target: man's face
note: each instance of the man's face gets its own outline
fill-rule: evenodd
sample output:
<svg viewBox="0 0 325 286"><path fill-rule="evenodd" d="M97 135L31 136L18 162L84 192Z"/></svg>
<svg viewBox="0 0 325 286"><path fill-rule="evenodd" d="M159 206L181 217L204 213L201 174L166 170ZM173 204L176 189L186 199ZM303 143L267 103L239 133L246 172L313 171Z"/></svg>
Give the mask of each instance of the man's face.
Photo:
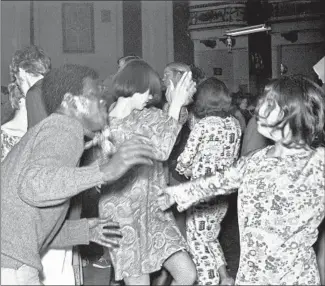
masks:
<svg viewBox="0 0 325 286"><path fill-rule="evenodd" d="M164 71L163 81L166 88L168 88L170 84L170 81L172 81L175 87L178 84L176 83L180 80L177 77L177 73L175 76L175 72L169 68L166 68Z"/></svg>
<svg viewBox="0 0 325 286"><path fill-rule="evenodd" d="M104 101L102 100L100 91L98 85L98 81L90 78L84 78L83 95L76 97L76 106L83 124L85 128L93 132L101 130L107 123L108 115L106 106Z"/></svg>

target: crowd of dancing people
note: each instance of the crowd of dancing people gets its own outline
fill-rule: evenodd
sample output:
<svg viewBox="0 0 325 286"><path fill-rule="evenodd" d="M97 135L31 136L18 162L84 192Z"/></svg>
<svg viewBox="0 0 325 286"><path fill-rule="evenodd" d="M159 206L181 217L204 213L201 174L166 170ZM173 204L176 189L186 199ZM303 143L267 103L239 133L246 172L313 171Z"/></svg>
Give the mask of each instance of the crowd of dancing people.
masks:
<svg viewBox="0 0 325 286"><path fill-rule="evenodd" d="M102 81L95 70L86 66L68 64L52 69L50 57L38 46L29 46L15 52L9 68L11 81L8 87L9 100L1 124L1 285L76 285L72 263L73 247L93 242L103 247L103 254L95 264L107 263L113 265L115 281L122 281L126 285L320 285L325 283L325 230L323 221L325 216L325 155L324 142L325 100L324 56L314 67L318 81L300 75L284 76L269 80L259 97L246 94L242 91L231 93L226 84L216 77L206 77L200 68L179 62L167 63L162 78L146 61L135 55L129 55L119 59L117 72ZM228 194L238 193L238 222L240 238L239 265L236 277L232 277L219 238L229 205ZM83 198L81 207L76 203L80 197L94 190L100 194L98 205L89 205ZM98 208L98 217L81 218L80 214L85 207Z"/></svg>

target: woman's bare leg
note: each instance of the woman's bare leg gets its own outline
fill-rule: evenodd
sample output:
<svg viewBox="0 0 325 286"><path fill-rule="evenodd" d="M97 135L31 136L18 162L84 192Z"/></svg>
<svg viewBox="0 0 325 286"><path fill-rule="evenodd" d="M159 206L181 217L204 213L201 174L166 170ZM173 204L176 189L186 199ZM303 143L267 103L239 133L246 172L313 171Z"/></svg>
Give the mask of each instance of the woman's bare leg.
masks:
<svg viewBox="0 0 325 286"><path fill-rule="evenodd" d="M178 251L180 252L177 252L171 256L165 261L164 266L168 271L171 275L173 279L172 280L171 285L192 285L195 283L197 276L196 269L195 265L187 252L183 251Z"/></svg>

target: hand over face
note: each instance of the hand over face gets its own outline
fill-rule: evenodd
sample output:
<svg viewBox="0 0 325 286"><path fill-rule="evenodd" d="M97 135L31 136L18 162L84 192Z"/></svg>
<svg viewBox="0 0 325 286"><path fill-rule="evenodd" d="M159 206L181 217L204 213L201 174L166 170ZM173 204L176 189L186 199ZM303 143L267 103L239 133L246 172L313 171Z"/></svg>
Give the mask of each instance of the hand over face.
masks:
<svg viewBox="0 0 325 286"><path fill-rule="evenodd" d="M122 234L119 230L119 224L108 219L93 218L89 218L91 219L88 219L89 229L90 241L98 244L108 248L114 248L119 247L119 240L122 236Z"/></svg>
<svg viewBox="0 0 325 286"><path fill-rule="evenodd" d="M164 191L159 194L157 201L158 208L163 211L164 211L170 208L175 202L172 197L171 195Z"/></svg>
<svg viewBox="0 0 325 286"><path fill-rule="evenodd" d="M143 164L146 165L153 165L154 151L150 144L150 140L146 137L138 135L123 143L113 156L106 162L99 167L104 176L104 180L108 183L112 183L120 178L130 169L134 166Z"/></svg>
<svg viewBox="0 0 325 286"><path fill-rule="evenodd" d="M193 101L193 96L196 91L196 84L192 79L192 73L190 72L185 72L182 76L180 80L177 84L175 88L170 90L169 93L170 93L169 97L170 97L172 101L176 101L183 106L187 106L189 104Z"/></svg>

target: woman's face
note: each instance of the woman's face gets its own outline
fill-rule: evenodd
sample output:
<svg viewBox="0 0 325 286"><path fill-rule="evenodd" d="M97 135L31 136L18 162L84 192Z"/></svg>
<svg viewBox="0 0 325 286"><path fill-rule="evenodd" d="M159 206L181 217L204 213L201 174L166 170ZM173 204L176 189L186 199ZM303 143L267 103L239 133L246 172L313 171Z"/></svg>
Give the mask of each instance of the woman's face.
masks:
<svg viewBox="0 0 325 286"><path fill-rule="evenodd" d="M143 110L147 105L149 101L153 99L153 97L149 92L149 88L146 92L142 93L135 93L133 96L133 98L134 108L138 110Z"/></svg>
<svg viewBox="0 0 325 286"><path fill-rule="evenodd" d="M274 101L270 99L266 99L260 107L258 114L257 121L257 129L260 134L276 142L276 141L283 140L282 131L282 130L272 126L278 123L283 117L283 112L278 104ZM287 134L288 136L288 127L287 125L284 129L285 133L285 138ZM271 108L274 108L270 111L270 110Z"/></svg>

